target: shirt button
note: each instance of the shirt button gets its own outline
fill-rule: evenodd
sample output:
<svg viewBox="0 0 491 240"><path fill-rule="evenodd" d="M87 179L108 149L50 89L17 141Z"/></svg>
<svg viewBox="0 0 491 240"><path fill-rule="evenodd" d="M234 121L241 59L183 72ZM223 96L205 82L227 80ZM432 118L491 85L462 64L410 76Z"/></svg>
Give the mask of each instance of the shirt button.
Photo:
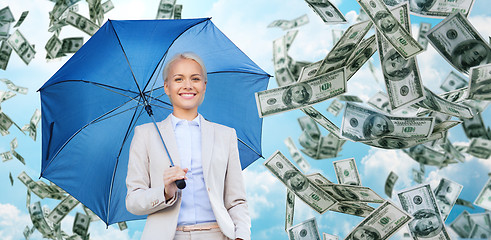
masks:
<svg viewBox="0 0 491 240"><path fill-rule="evenodd" d="M210 188L207 188L208 192L210 192Z"/></svg>

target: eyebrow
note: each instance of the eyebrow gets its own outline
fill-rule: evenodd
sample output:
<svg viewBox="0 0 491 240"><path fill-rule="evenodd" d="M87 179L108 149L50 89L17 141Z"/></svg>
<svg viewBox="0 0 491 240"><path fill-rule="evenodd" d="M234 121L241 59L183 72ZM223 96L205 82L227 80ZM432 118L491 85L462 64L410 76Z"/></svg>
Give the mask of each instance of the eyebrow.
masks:
<svg viewBox="0 0 491 240"><path fill-rule="evenodd" d="M183 74L177 73L179 74L175 74L171 77L180 76L185 76ZM201 74L193 74L190 76L201 76Z"/></svg>

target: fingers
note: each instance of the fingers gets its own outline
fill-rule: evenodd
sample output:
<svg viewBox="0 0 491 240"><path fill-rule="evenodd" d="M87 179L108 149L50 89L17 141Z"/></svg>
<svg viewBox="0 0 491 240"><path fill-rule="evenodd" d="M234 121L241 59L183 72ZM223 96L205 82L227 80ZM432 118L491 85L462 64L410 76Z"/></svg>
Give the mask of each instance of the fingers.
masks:
<svg viewBox="0 0 491 240"><path fill-rule="evenodd" d="M186 168L182 169L178 166L173 166L175 167L171 167L164 170L164 184L166 184L166 185L175 181L181 179L187 180L186 174L188 171L188 169Z"/></svg>

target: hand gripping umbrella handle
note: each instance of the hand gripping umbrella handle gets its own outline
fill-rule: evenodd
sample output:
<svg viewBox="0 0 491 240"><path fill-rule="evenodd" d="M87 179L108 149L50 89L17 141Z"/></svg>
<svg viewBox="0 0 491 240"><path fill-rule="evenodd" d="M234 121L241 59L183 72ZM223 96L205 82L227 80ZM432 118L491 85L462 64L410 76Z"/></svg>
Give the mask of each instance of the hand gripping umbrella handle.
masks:
<svg viewBox="0 0 491 240"><path fill-rule="evenodd" d="M180 189L184 189L186 187L186 183L184 179L180 179L175 181L176 186Z"/></svg>

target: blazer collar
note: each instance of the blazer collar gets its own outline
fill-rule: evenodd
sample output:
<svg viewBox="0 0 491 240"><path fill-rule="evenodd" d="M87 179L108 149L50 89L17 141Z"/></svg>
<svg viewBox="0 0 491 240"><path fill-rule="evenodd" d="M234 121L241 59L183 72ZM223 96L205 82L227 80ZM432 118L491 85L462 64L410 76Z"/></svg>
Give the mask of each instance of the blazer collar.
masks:
<svg viewBox="0 0 491 240"><path fill-rule="evenodd" d="M159 129L165 144L167 150L171 158L174 165L180 166L181 165L180 161L179 152L177 146L176 140L172 124L171 114L169 114L169 116L158 124Z"/></svg>

